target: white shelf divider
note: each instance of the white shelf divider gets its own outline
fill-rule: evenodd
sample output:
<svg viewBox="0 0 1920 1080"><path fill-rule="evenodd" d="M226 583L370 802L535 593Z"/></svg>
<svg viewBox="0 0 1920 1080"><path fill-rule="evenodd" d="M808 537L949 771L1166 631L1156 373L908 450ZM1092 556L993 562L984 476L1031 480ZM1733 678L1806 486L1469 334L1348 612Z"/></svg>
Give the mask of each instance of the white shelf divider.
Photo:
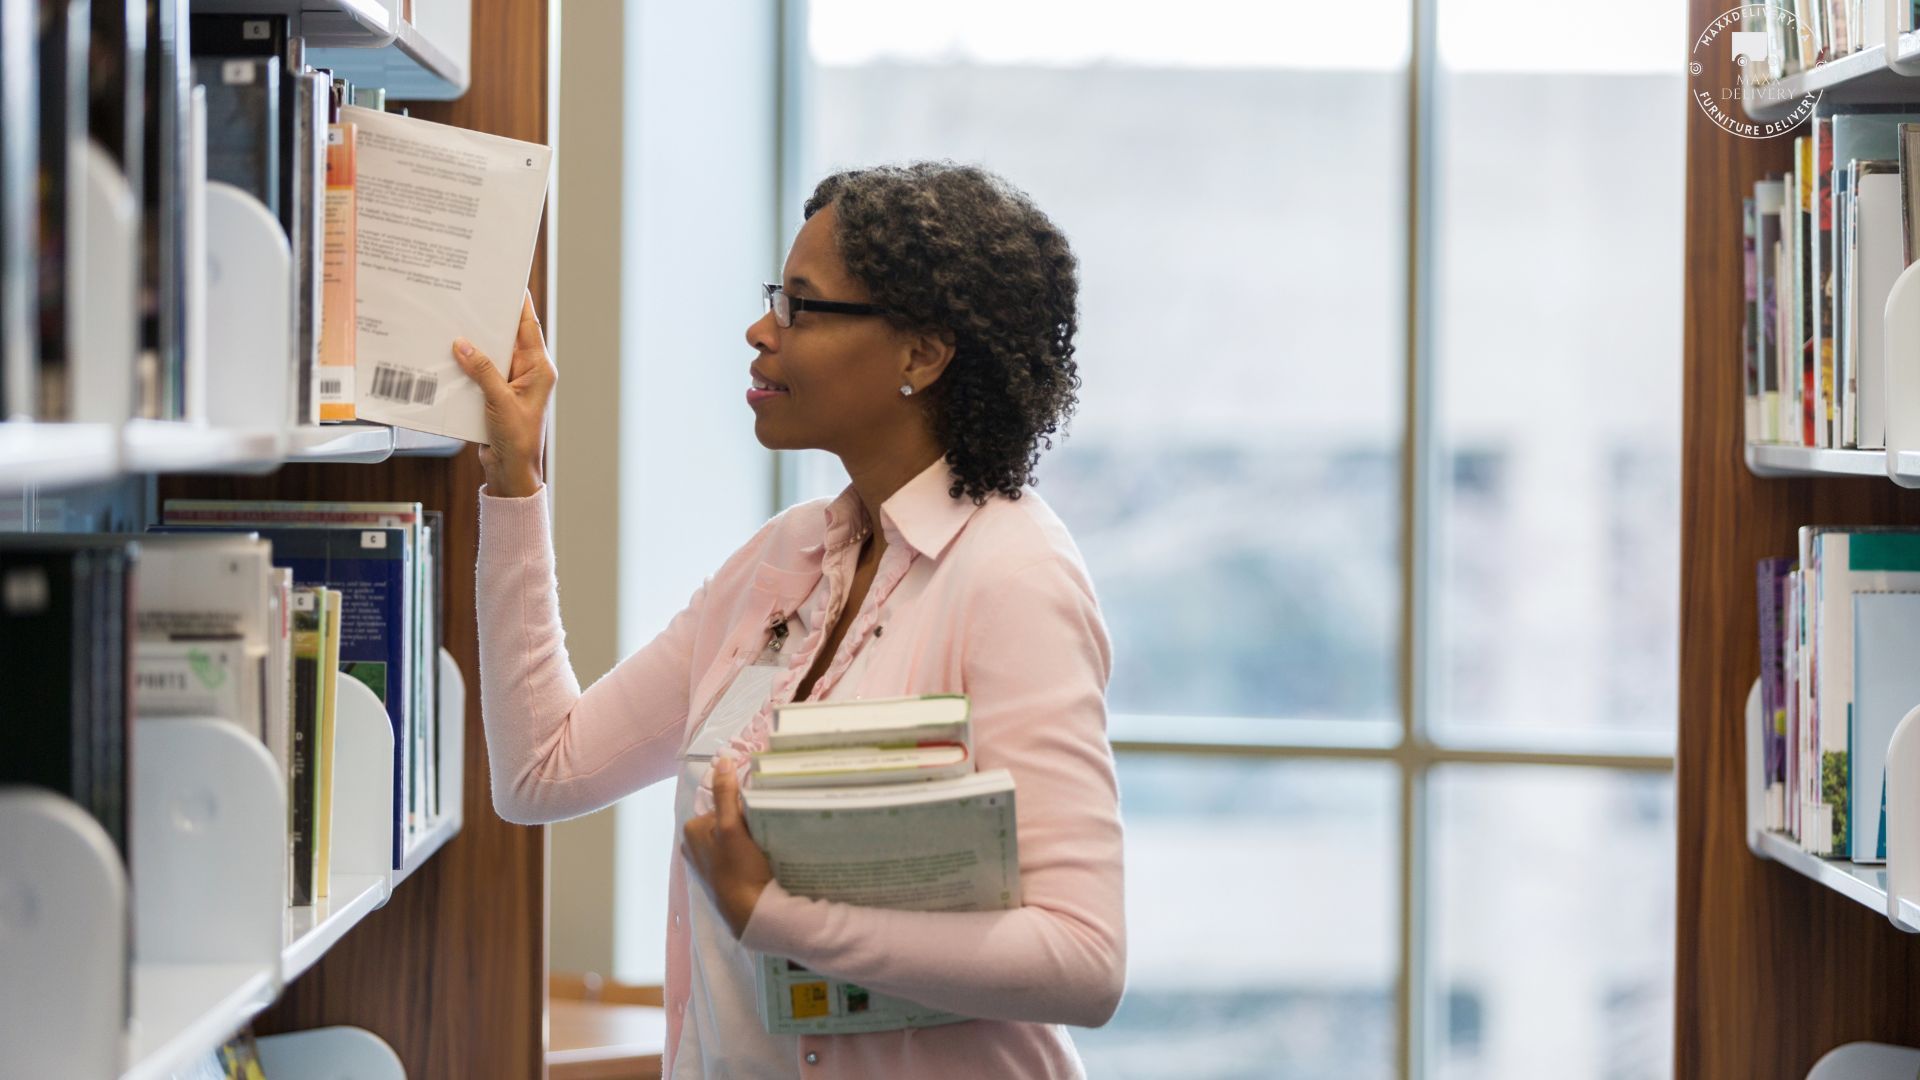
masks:
<svg viewBox="0 0 1920 1080"><path fill-rule="evenodd" d="M127 1010L126 974L128 877L122 859L104 829L74 802L49 792L26 787L0 787L0 1075L30 1077L105 1077L118 1073L123 1053L121 1039L102 1035L120 1031Z"/></svg>
<svg viewBox="0 0 1920 1080"><path fill-rule="evenodd" d="M1920 791L1914 790L1920 767L1920 707L1909 713L1896 730L1888 755L1888 862L1884 865L1858 864L1844 858L1824 858L1805 851L1789 836L1765 828L1764 724L1758 679L1749 692L1746 711L1746 828L1749 849L1758 857L1778 863L1886 916L1898 930L1920 934L1920 894L1912 891L1920 857L1920 820L1913 815L1920 810Z"/></svg>
<svg viewBox="0 0 1920 1080"><path fill-rule="evenodd" d="M291 462L324 462L369 464L383 462L392 455L394 447L394 429L378 424L350 422L344 423L298 426L290 433L287 460Z"/></svg>
<svg viewBox="0 0 1920 1080"><path fill-rule="evenodd" d="M1920 262L1903 269L1890 291L1884 311L1882 379L1886 410L1887 472L1894 482L1908 488L1920 487L1920 374L1909 351L1920 335Z"/></svg>
<svg viewBox="0 0 1920 1080"><path fill-rule="evenodd" d="M330 866L328 896L318 904L286 908L280 968L280 983L288 984L312 966L362 918L385 903L391 891L391 836L386 812L391 803L391 773L394 745L390 721L376 695L357 679L339 675L335 725L333 820L330 832Z"/></svg>
<svg viewBox="0 0 1920 1080"><path fill-rule="evenodd" d="M1815 449L1799 446L1749 443L1745 448L1745 460L1750 471L1759 477L1773 478L1827 476L1881 477L1888 474L1888 452L1878 450Z"/></svg>
<svg viewBox="0 0 1920 1080"><path fill-rule="evenodd" d="M334 1026L259 1037L256 1041L265 1074L275 1080L406 1080L404 1065L390 1046L371 1032L356 1027Z"/></svg>
<svg viewBox="0 0 1920 1080"><path fill-rule="evenodd" d="M279 989L281 913L285 905L287 864L286 789L275 760L256 736L223 719L192 718L137 720L130 744L133 801L130 817L134 914L134 1012L129 1032L126 1080L165 1077L203 1056L272 1001Z"/></svg>

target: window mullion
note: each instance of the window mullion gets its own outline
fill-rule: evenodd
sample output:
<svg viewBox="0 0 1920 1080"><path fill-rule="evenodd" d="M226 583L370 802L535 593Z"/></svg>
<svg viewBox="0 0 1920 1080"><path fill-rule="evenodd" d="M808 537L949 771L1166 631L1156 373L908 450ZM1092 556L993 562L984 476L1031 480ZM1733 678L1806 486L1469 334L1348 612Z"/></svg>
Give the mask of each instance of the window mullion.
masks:
<svg viewBox="0 0 1920 1080"><path fill-rule="evenodd" d="M1411 33L1407 93L1405 350L1402 458L1401 557L1402 561L1401 710L1404 752L1400 757L1399 979L1397 985L1397 1072L1402 1080L1419 1080L1426 1075L1430 996L1426 991L1428 899L1425 870L1428 856L1427 789L1436 618L1433 606L1432 567L1437 469L1433 419L1432 304L1434 91L1436 84L1436 0L1409 0Z"/></svg>

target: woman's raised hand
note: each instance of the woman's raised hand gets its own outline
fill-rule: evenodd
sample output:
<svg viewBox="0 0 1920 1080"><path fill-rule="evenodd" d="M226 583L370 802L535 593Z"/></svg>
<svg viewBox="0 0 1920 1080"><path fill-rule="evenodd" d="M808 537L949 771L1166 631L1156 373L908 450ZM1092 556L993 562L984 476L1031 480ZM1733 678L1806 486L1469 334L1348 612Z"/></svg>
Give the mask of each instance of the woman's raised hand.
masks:
<svg viewBox="0 0 1920 1080"><path fill-rule="evenodd" d="M463 337L453 343L453 355L467 375L479 384L484 394L489 443L479 449L480 459L485 469L489 495L516 499L536 494L541 484L547 411L558 373L547 351L529 291L524 300L509 370L504 376L493 361Z"/></svg>

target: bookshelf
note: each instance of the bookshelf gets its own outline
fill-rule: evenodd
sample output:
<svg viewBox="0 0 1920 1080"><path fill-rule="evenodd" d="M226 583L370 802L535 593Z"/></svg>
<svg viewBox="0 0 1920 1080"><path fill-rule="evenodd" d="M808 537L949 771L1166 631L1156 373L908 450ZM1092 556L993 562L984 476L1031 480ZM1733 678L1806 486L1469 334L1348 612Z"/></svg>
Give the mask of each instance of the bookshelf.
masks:
<svg viewBox="0 0 1920 1080"><path fill-rule="evenodd" d="M1848 866L1807 858L1762 836L1756 844L1749 824L1748 699L1759 669L1755 567L1760 559L1795 550L1795 529L1807 523L1920 524L1920 499L1895 482L1908 460L1895 451L1836 461L1809 453L1772 457L1745 454L1741 331L1744 301L1741 202L1756 180L1788 169L1791 139L1750 140L1729 135L1689 104L1687 146L1679 724L1674 1076L1801 1078L1831 1049L1854 1041L1920 1046L1920 937L1889 926L1888 908ZM1920 80L1902 81L1878 49L1814 71L1827 103L1920 101ZM1707 0L1690 0L1688 30L1706 26L1726 9ZM1733 60L1726 54L1700 57L1713 78L1731 81ZM1899 55L1920 54L1920 38L1902 36Z"/></svg>
<svg viewBox="0 0 1920 1080"><path fill-rule="evenodd" d="M336 739L336 811L330 896L320 905L284 906L286 784L257 740L215 721L141 721L128 767L135 773L129 868L96 822L70 801L22 787L0 789L0 1073L140 1078L168 1076L251 1022L290 1064L274 1076L352 1075L413 1078L542 1075L544 1054L546 830L508 825L492 813L485 778L478 698L464 689L476 666L474 570L481 468L458 441L373 424L251 429L240 416L198 422L0 423L0 496L25 498L27 512L139 529L138 511L171 497L417 502L446 514L440 568L444 609L439 757L444 815L417 832L395 869L387 820L395 749L389 720L370 692L343 678ZM417 82L390 81L391 97L424 118L535 141L547 140L550 18L546 0L416 0L412 23L397 19L398 0L191 0L193 12L297 12L314 52L342 53L340 72L416 69ZM537 253L531 288L545 310L545 249ZM218 881L214 896L169 885ZM135 958L130 972L119 961L130 940ZM19 1061L45 1047L52 1059Z"/></svg>
<svg viewBox="0 0 1920 1080"><path fill-rule="evenodd" d="M1920 102L1920 83L1888 66L1885 46L1875 45L1821 65L1809 71L1785 77L1777 82L1779 97L1766 105L1756 105L1751 98L1744 103L1748 116L1758 122L1783 118L1805 94L1819 92L1825 105L1882 104ZM1899 35L1896 61L1903 64L1920 61L1920 33L1907 32Z"/></svg>
<svg viewBox="0 0 1920 1080"><path fill-rule="evenodd" d="M1749 695L1746 710L1747 845L1757 857L1779 863L1846 898L1886 916L1895 928L1908 933L1920 933L1920 895L1902 889L1920 855L1912 846L1915 830L1910 829L1891 835L1886 865L1857 864L1845 858L1825 859L1802 850L1790 837L1765 828L1765 786L1760 687L1757 680ZM1920 780L1920 757L1901 762L1890 758L1890 808L1899 804L1901 792ZM1920 719L1910 714L1904 735L1896 735L1896 741L1910 749L1920 741Z"/></svg>

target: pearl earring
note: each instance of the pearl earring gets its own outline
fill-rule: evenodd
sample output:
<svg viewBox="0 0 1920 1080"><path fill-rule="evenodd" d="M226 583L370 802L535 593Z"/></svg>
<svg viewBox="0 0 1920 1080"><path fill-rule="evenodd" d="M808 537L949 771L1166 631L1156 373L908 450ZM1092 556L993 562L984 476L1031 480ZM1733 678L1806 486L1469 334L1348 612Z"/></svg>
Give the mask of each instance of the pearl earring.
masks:
<svg viewBox="0 0 1920 1080"><path fill-rule="evenodd" d="M900 392L902 396L910 396L915 392L910 384L903 384L900 388Z"/></svg>

